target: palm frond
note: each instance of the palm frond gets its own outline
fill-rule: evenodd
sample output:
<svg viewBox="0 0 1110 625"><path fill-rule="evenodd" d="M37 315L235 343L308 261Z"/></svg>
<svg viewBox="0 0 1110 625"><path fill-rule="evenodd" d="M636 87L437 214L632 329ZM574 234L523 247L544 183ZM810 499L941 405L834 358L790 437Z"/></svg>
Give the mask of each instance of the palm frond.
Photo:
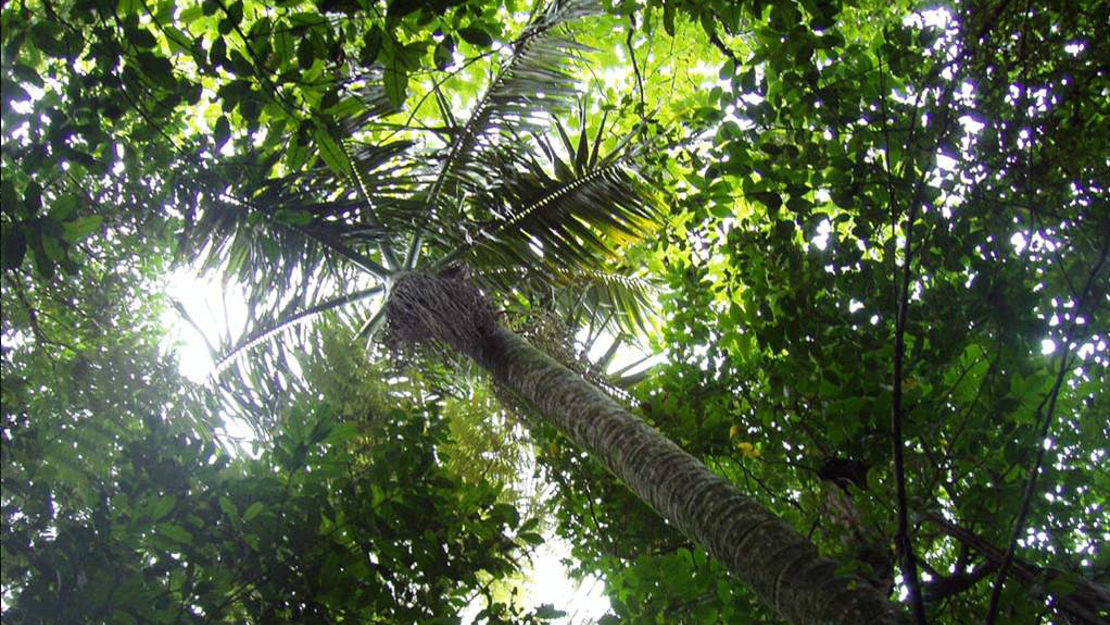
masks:
<svg viewBox="0 0 1110 625"><path fill-rule="evenodd" d="M562 274L567 283L581 290L580 308L596 315L602 311L612 312L618 327L627 332L646 332L651 324L649 317L653 310L654 296L657 292L657 286L642 277L631 276L609 271L589 270Z"/></svg>
<svg viewBox="0 0 1110 625"><path fill-rule="evenodd" d="M603 156L601 150L606 133L605 116L592 133L587 121L588 101L579 100L579 135L576 142L557 117L552 122L563 145L555 146L546 134L536 133L505 142L482 156L488 176L485 184L468 188L467 215L472 220L459 238L440 241L450 248L440 267L465 258L473 265L492 258L497 262L551 265L559 269L596 267L622 245L639 240L656 231L660 211L652 190L631 165L632 153L626 148L635 132L616 138L617 147Z"/></svg>
<svg viewBox="0 0 1110 625"><path fill-rule="evenodd" d="M427 193L426 204L432 212L450 207L441 205L441 196L448 185L456 183L481 187L488 174L477 155L496 146L501 134L542 130L555 112L567 110L573 105L577 92L574 77L564 69L579 53L590 51L590 47L555 34L556 27L567 22L600 11L595 0L569 0L554 3L550 10L530 25L513 45L512 55L477 104L465 124L457 127L435 179ZM415 236L406 259L406 267L415 267L425 233L421 231Z"/></svg>
<svg viewBox="0 0 1110 625"><path fill-rule="evenodd" d="M383 292L385 287L378 285L321 302L305 309L281 318L244 336L236 347L232 349L217 362L212 376L217 376L228 364L254 347L264 342L294 325L311 319L327 311L359 301L363 300Z"/></svg>
<svg viewBox="0 0 1110 625"><path fill-rule="evenodd" d="M386 319L386 307L381 307L360 326L353 341L356 344L363 341L367 341L367 348L369 349L376 335L384 326Z"/></svg>
<svg viewBox="0 0 1110 625"><path fill-rule="evenodd" d="M379 67L370 67L361 78L357 88L348 89L347 98L341 98L339 103L328 112L337 119L346 136L352 136L369 125L375 120L383 118L398 111L401 107L392 103L382 83L383 70Z"/></svg>
<svg viewBox="0 0 1110 625"><path fill-rule="evenodd" d="M513 171L502 174L502 185L486 190L475 201L489 218L475 225L439 264L443 266L462 259L473 265L516 264L541 265L564 269L594 267L612 256L614 250L622 245L641 240L656 231L659 211L647 185L629 168L620 163L612 163L562 182L534 169L528 172Z"/></svg>
<svg viewBox="0 0 1110 625"><path fill-rule="evenodd" d="M615 333L641 334L647 331L652 324L653 299L658 290L656 285L642 277L628 275L616 269L561 269L549 266L521 265L474 268L473 278L482 287L496 292L517 294L530 302L530 306L546 306L556 310L572 324L593 327L597 332L614 330L610 325L615 323Z"/></svg>
<svg viewBox="0 0 1110 625"><path fill-rule="evenodd" d="M391 230L394 225L388 218L389 209L396 201L409 197L412 188L423 182L413 174L419 165L410 160L409 151L413 144L408 141L395 141L382 145L374 145L340 141L341 149L350 166L349 175L338 175L330 168L323 165L301 172L265 181L251 199L252 204L265 207L269 212L294 211L311 217L317 226L329 221L337 227L363 227L382 232ZM366 240L370 243L380 243L382 236Z"/></svg>
<svg viewBox="0 0 1110 625"><path fill-rule="evenodd" d="M214 197L209 198L199 215L189 217L179 239L177 263L198 261L200 272L220 270L227 279L251 285L252 291L279 300L297 288L297 276L320 275L336 277L341 269L334 264L324 249L312 239L282 223L280 215L271 215L253 210L250 206L213 190Z"/></svg>

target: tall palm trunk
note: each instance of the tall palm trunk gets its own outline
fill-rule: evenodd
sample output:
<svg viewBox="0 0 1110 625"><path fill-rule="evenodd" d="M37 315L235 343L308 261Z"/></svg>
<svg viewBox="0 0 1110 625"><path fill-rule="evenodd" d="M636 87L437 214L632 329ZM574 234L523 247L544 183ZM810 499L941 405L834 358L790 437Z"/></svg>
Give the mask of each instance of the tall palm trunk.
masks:
<svg viewBox="0 0 1110 625"><path fill-rule="evenodd" d="M800 625L833 624L905 625L908 621L907 615L861 578L835 574L836 564L818 554L812 543L730 482L712 473L707 467L578 375L496 323L496 317L483 295L464 278L412 274L397 283L387 308L393 341L436 341L464 352L502 384L520 394L573 441L600 461L650 506L736 575L787 621Z"/></svg>

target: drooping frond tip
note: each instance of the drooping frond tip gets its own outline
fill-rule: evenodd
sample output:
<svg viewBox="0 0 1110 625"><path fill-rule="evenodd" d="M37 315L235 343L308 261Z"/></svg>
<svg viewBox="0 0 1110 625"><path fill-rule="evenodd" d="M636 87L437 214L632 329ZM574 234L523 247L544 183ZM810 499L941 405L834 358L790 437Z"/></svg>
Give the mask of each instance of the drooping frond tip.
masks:
<svg viewBox="0 0 1110 625"><path fill-rule="evenodd" d="M383 291L382 286L374 286L322 302L278 320L259 329L249 334L241 341L239 345L232 349L216 363L211 374L212 379L219 376L230 364L253 348L278 335L281 331L289 329L298 324L309 321L327 311L369 298Z"/></svg>
<svg viewBox="0 0 1110 625"><path fill-rule="evenodd" d="M546 114L570 107L578 93L572 75L563 69L576 53L591 49L570 39L554 36L553 31L557 26L582 17L600 12L600 4L593 0L569 0L554 3L544 15L531 24L514 44L512 58L503 67L464 125L459 128L454 140L449 147L438 177L429 195L429 203L434 205L445 184L466 169L475 152L490 147L482 145L484 136L497 134L490 131L509 126L518 132L533 129L542 130Z"/></svg>

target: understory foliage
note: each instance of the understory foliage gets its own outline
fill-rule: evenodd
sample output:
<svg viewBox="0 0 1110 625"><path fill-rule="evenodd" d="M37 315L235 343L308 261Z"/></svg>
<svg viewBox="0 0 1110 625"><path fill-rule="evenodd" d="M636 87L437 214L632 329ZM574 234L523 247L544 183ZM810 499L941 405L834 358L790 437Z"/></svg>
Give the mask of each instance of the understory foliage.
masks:
<svg viewBox="0 0 1110 625"><path fill-rule="evenodd" d="M530 610L491 597L489 582L512 576L541 537L534 531L539 519L526 520L501 494L502 485L443 457L454 448L441 398L420 389L420 382L383 384L386 371L363 362L343 367L342 342L321 354L328 366L306 361L309 391L291 392L271 439L254 454L222 446L212 429L220 426L213 396L177 374L175 361L160 354L150 312L106 305L90 262L80 274L95 288L81 289L78 280L60 286L64 297L45 284L26 293L21 286L6 287L3 374L3 570L5 621L24 623L87 622L123 623L330 622L337 618L357 622L450 622L477 597L489 597L476 623L542 623L559 614L547 605ZM145 284L125 273L108 275L134 290ZM67 317L74 309L95 314L93 325Z"/></svg>
<svg viewBox="0 0 1110 625"><path fill-rule="evenodd" d="M5 2L2 11L2 469L0 578L5 623L251 622L540 623L562 614L515 596L543 534L566 542L573 574L601 581L609 608L587 617L601 623L781 623L757 597L514 397L439 351L399 360L380 340L416 329L388 327L385 301L419 271L468 272L496 310L480 310L572 367L809 538L822 552L890 597L919 623L1102 623L1110 621L1110 473L1110 321L1110 5L1100 0L945 2L656 0L602 3L505 0ZM160 293L173 270L221 273L229 293L244 292L245 326L199 318ZM227 361L203 384L183 378L163 325L183 314ZM618 372L630 352L656 356L653 368ZM239 445L228 435L243 421L253 433Z"/></svg>

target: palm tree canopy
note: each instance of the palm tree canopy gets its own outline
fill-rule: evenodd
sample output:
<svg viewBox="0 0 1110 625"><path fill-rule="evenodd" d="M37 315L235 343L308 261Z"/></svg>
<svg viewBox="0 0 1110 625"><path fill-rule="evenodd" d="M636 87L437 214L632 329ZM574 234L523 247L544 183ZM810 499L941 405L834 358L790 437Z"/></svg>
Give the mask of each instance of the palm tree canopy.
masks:
<svg viewBox="0 0 1110 625"><path fill-rule="evenodd" d="M603 309L627 331L644 325L649 283L620 265L615 249L650 234L661 216L652 191L637 171L633 136L609 136L604 117L595 128L588 127L586 98L580 93L572 69L584 63L590 49L574 41L571 24L599 9L591 0L555 1L536 15L504 52L482 95L471 104L468 119L460 121L435 85L443 125L435 129L384 133L384 117L398 111L389 96L389 71L372 65L356 78L349 92L364 105L313 120L312 143L320 157L313 167L275 176L257 154L242 157L229 187L213 193L183 236L182 257L198 256L204 269L220 268L248 287L254 327L236 340L230 357L311 314L380 295L404 272L466 264L480 286L528 298L543 298L597 313ZM381 307L366 319L363 335L374 333L382 324ZM298 150L304 134L290 137L286 150ZM578 136L563 122L575 112Z"/></svg>

